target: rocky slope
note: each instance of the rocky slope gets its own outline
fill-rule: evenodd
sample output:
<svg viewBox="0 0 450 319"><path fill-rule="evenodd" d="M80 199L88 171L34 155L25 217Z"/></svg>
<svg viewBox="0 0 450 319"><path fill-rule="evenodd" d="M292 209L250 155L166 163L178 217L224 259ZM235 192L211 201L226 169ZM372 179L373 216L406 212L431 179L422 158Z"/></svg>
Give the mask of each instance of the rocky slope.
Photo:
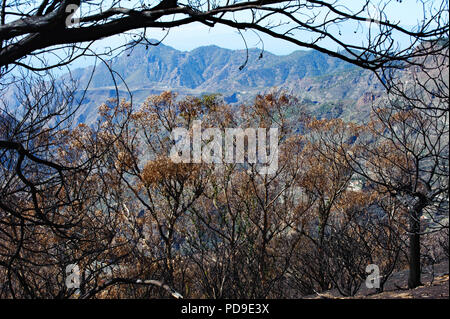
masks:
<svg viewBox="0 0 450 319"><path fill-rule="evenodd" d="M109 61L109 66L121 77L115 76L118 86L121 98L130 99L126 87L132 92L134 102L138 104L151 94L157 94L166 90L176 91L182 95L197 95L215 93L221 93L227 103L240 103L250 101L255 94L275 88L283 88L300 97L317 116L340 117L357 120L365 117L369 111L372 101L381 94L382 88L373 74L355 67L343 61L315 51L297 51L285 56L279 56L255 49L245 50L229 50L214 46L201 47L187 53L161 44L157 46L139 46ZM115 82L109 69L103 63L94 67L74 70L73 75L79 82L80 92L85 88L93 72L87 95L82 107L80 121L95 117L97 107L108 98L115 96Z"/></svg>

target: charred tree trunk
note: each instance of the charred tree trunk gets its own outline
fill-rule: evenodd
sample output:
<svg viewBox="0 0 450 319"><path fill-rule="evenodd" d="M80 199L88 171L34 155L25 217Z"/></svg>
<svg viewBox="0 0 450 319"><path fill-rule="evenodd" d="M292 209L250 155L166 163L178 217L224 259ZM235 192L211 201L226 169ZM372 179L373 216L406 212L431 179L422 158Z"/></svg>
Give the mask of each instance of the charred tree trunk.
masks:
<svg viewBox="0 0 450 319"><path fill-rule="evenodd" d="M420 249L420 218L423 208L426 206L424 200L419 201L410 212L409 217L410 226L409 245L409 269L408 288L412 289L417 287L421 285L421 271L420 256L421 258Z"/></svg>

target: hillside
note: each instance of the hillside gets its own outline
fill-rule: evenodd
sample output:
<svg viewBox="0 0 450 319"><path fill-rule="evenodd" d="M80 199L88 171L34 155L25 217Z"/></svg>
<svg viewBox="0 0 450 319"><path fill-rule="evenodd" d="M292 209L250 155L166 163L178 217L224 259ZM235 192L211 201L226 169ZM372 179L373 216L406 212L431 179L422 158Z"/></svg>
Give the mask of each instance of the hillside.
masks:
<svg viewBox="0 0 450 319"><path fill-rule="evenodd" d="M317 116L338 117L354 120L364 118L369 111L372 100L381 94L382 88L373 74L340 60L315 51L297 51L285 56L280 56L254 49L249 49L247 63L243 66L247 58L247 50L231 50L213 46L200 47L192 51L184 52L161 44L149 47L139 46L109 61L110 67L122 77L126 85L116 76L121 98L129 99L126 88L127 86L133 94L133 101L138 104L151 94L158 94L166 90L175 91L182 95L197 95L215 93L221 93L227 103L240 103L250 101L258 92L263 92L275 87L286 89L301 98ZM94 69L95 70L82 108L80 121L95 117L97 106L108 98L115 96L114 80L105 64L100 64L95 67L74 70L73 75L79 82L80 91L85 88Z"/></svg>
<svg viewBox="0 0 450 319"><path fill-rule="evenodd" d="M363 283L360 290L354 297L342 297L336 289L322 293L308 296L304 299L338 299L349 298L390 299L449 299L449 267L448 260L447 260L435 265L432 267L424 267L422 275L422 285L414 289L408 289L407 286L408 270L401 271L393 273L387 282L384 291L380 293L374 293L372 289L366 289Z"/></svg>

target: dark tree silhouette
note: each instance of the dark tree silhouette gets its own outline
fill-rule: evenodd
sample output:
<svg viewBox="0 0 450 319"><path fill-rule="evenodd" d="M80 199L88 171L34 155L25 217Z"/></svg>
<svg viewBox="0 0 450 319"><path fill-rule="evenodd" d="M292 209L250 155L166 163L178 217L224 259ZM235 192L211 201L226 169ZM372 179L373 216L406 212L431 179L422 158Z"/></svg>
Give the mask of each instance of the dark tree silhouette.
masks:
<svg viewBox="0 0 450 319"><path fill-rule="evenodd" d="M9 65L19 65L33 70L66 64L89 51L92 43L97 40L114 35L133 31L134 36L133 43L147 43L146 37L152 28L169 28L197 22L213 27L217 25L225 25L241 30L251 30L290 42L300 47L311 48L371 70L376 70L384 66L392 68L422 53L413 50L423 41L448 37L448 1L437 2L421 1L423 21L411 27L403 27L395 18L390 16L385 4L381 5L369 0L361 0L349 6L343 1L310 0L306 1L278 0L231 1L219 0L208 1L188 0L172 1L167 0L150 4L141 0L130 3L118 1L46 0L28 0L26 1L3 1L1 5L0 34L0 64L3 74ZM343 28L347 33L349 28L359 35L356 41L342 40ZM78 25L69 25L75 8L80 8L81 16ZM41 58L49 51L53 52L55 57L51 62ZM407 37L408 45L400 45L399 39ZM395 5L404 6L408 10L408 3ZM367 30L366 24L370 25L366 34L360 30Z"/></svg>

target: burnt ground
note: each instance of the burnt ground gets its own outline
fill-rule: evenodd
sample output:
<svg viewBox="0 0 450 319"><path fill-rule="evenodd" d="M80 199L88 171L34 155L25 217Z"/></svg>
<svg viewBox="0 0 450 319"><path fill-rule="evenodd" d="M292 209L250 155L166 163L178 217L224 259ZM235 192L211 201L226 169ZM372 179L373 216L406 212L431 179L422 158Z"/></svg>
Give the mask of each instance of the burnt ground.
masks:
<svg viewBox="0 0 450 319"><path fill-rule="evenodd" d="M407 289L408 270L404 270L393 274L392 275L385 284L384 291L380 293L374 293L374 289L367 289L363 283L360 290L358 292L354 297L342 297L337 290L331 290L323 293L319 293L304 297L307 299L319 299L354 298L359 299L363 298L374 299L449 299L449 265L448 260L432 267L424 267L422 275L422 285L414 289Z"/></svg>

